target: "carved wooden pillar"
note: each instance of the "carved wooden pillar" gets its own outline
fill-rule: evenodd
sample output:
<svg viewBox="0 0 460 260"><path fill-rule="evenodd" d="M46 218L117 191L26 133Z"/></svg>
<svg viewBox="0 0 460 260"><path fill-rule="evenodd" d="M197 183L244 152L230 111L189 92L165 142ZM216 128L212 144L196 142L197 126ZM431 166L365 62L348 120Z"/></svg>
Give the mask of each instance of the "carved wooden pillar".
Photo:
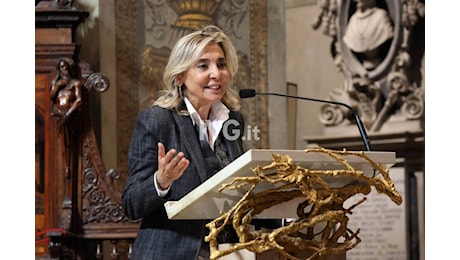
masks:
<svg viewBox="0 0 460 260"><path fill-rule="evenodd" d="M60 1L43 1L36 4L35 21L35 78L36 132L41 133L36 141L36 163L36 186L36 231L43 230L60 226L67 230L71 228L71 223L70 219L72 211L75 206L72 195L77 191L71 185L78 173L78 155L71 145L65 145L62 129L58 126L58 122L51 115L53 111L53 102L50 98L52 82L57 73L58 59L65 58L78 67L79 45L75 43L75 29L88 16L88 12L80 11L70 8L67 3ZM82 73L87 73L84 66L75 77L80 77ZM68 216L63 218L64 214Z"/></svg>
<svg viewBox="0 0 460 260"><path fill-rule="evenodd" d="M135 238L139 226L137 221L129 221L123 213L121 205L121 195L112 181L120 176L114 169L107 170L101 158L91 119L89 96L92 92L105 92L109 86L109 81L103 74L91 72L88 64L79 58L80 45L75 42L76 29L90 13L84 11L80 11L72 6L73 1L59 1L39 1L36 5L36 96L36 127L39 131L36 140L37 154L36 193L36 229L41 231L53 228L63 229L62 235L52 234L49 253L51 257L59 255L64 259L92 259L103 256L102 246L104 241L114 241L113 258L118 258L118 242Z"/></svg>

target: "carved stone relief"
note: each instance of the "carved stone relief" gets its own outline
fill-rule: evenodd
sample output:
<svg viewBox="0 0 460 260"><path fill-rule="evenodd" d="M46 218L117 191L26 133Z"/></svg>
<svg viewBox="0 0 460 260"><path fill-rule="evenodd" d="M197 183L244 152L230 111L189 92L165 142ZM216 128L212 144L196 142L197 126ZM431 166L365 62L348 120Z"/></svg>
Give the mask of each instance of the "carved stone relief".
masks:
<svg viewBox="0 0 460 260"><path fill-rule="evenodd" d="M338 70L346 76L342 87L330 91L329 99L348 104L357 111L367 129L372 132L382 132L390 130L384 126L391 125L391 130L418 130L423 129L424 111L424 89L422 85L422 62L424 54L424 1L396 0L334 0L330 1L321 1L321 11L313 25L314 30L323 26L323 33L333 38L331 53ZM349 124L353 124L350 112L331 105L324 105L321 110L320 119L326 128L338 130Z"/></svg>

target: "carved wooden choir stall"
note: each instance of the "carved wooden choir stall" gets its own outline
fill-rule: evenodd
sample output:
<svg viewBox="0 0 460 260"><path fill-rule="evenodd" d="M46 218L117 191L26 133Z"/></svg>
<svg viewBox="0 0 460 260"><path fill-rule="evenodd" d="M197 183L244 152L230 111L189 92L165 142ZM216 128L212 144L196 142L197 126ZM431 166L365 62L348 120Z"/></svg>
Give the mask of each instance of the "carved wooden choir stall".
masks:
<svg viewBox="0 0 460 260"><path fill-rule="evenodd" d="M92 72L87 64L79 58L80 45L75 43L76 28L88 17L89 12L76 10L72 5L72 1L43 1L36 4L35 19L35 71L36 173L36 212L35 216L36 250L36 258L53 259L103 259L103 244L109 244L111 259L119 259L122 253L128 257L130 244L136 235L139 224L128 220L121 210L121 193L113 186L113 180L118 178L116 171L106 169L101 157L90 117L89 95L97 95L107 90L110 82L104 75Z"/></svg>

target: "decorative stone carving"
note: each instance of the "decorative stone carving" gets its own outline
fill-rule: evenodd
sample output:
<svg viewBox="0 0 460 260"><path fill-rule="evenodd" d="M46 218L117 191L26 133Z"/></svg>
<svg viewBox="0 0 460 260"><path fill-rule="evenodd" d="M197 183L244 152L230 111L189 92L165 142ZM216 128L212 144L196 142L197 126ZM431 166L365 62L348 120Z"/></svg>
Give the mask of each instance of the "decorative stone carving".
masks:
<svg viewBox="0 0 460 260"><path fill-rule="evenodd" d="M333 38L333 46L331 54L338 69L345 77L343 86L332 90L329 97L332 100L346 103L356 110L361 117L366 127L372 132L386 131L385 126L393 122L391 129L397 129L398 125L406 130L408 126L414 130L419 130L423 127L424 111L424 90L422 84L422 61L424 54L424 1L394 0L323 0L320 5L321 11L313 24L315 30L323 26L323 33ZM354 124L350 112L334 106L326 105L321 109L320 120L329 130L333 129L337 131L350 124Z"/></svg>
<svg viewBox="0 0 460 260"><path fill-rule="evenodd" d="M179 16L174 25L178 27L189 28L200 28L212 23L214 19L213 19L218 9L222 3L222 0L171 0L166 2L173 10Z"/></svg>

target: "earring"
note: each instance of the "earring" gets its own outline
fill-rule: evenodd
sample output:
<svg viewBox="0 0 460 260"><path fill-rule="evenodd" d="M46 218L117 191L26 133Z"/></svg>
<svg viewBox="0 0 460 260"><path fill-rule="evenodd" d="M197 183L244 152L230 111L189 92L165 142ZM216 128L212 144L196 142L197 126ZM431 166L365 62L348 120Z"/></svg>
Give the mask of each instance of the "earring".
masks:
<svg viewBox="0 0 460 260"><path fill-rule="evenodd" d="M178 93L181 99L184 99L183 92L183 85L178 85L180 86L177 86Z"/></svg>

